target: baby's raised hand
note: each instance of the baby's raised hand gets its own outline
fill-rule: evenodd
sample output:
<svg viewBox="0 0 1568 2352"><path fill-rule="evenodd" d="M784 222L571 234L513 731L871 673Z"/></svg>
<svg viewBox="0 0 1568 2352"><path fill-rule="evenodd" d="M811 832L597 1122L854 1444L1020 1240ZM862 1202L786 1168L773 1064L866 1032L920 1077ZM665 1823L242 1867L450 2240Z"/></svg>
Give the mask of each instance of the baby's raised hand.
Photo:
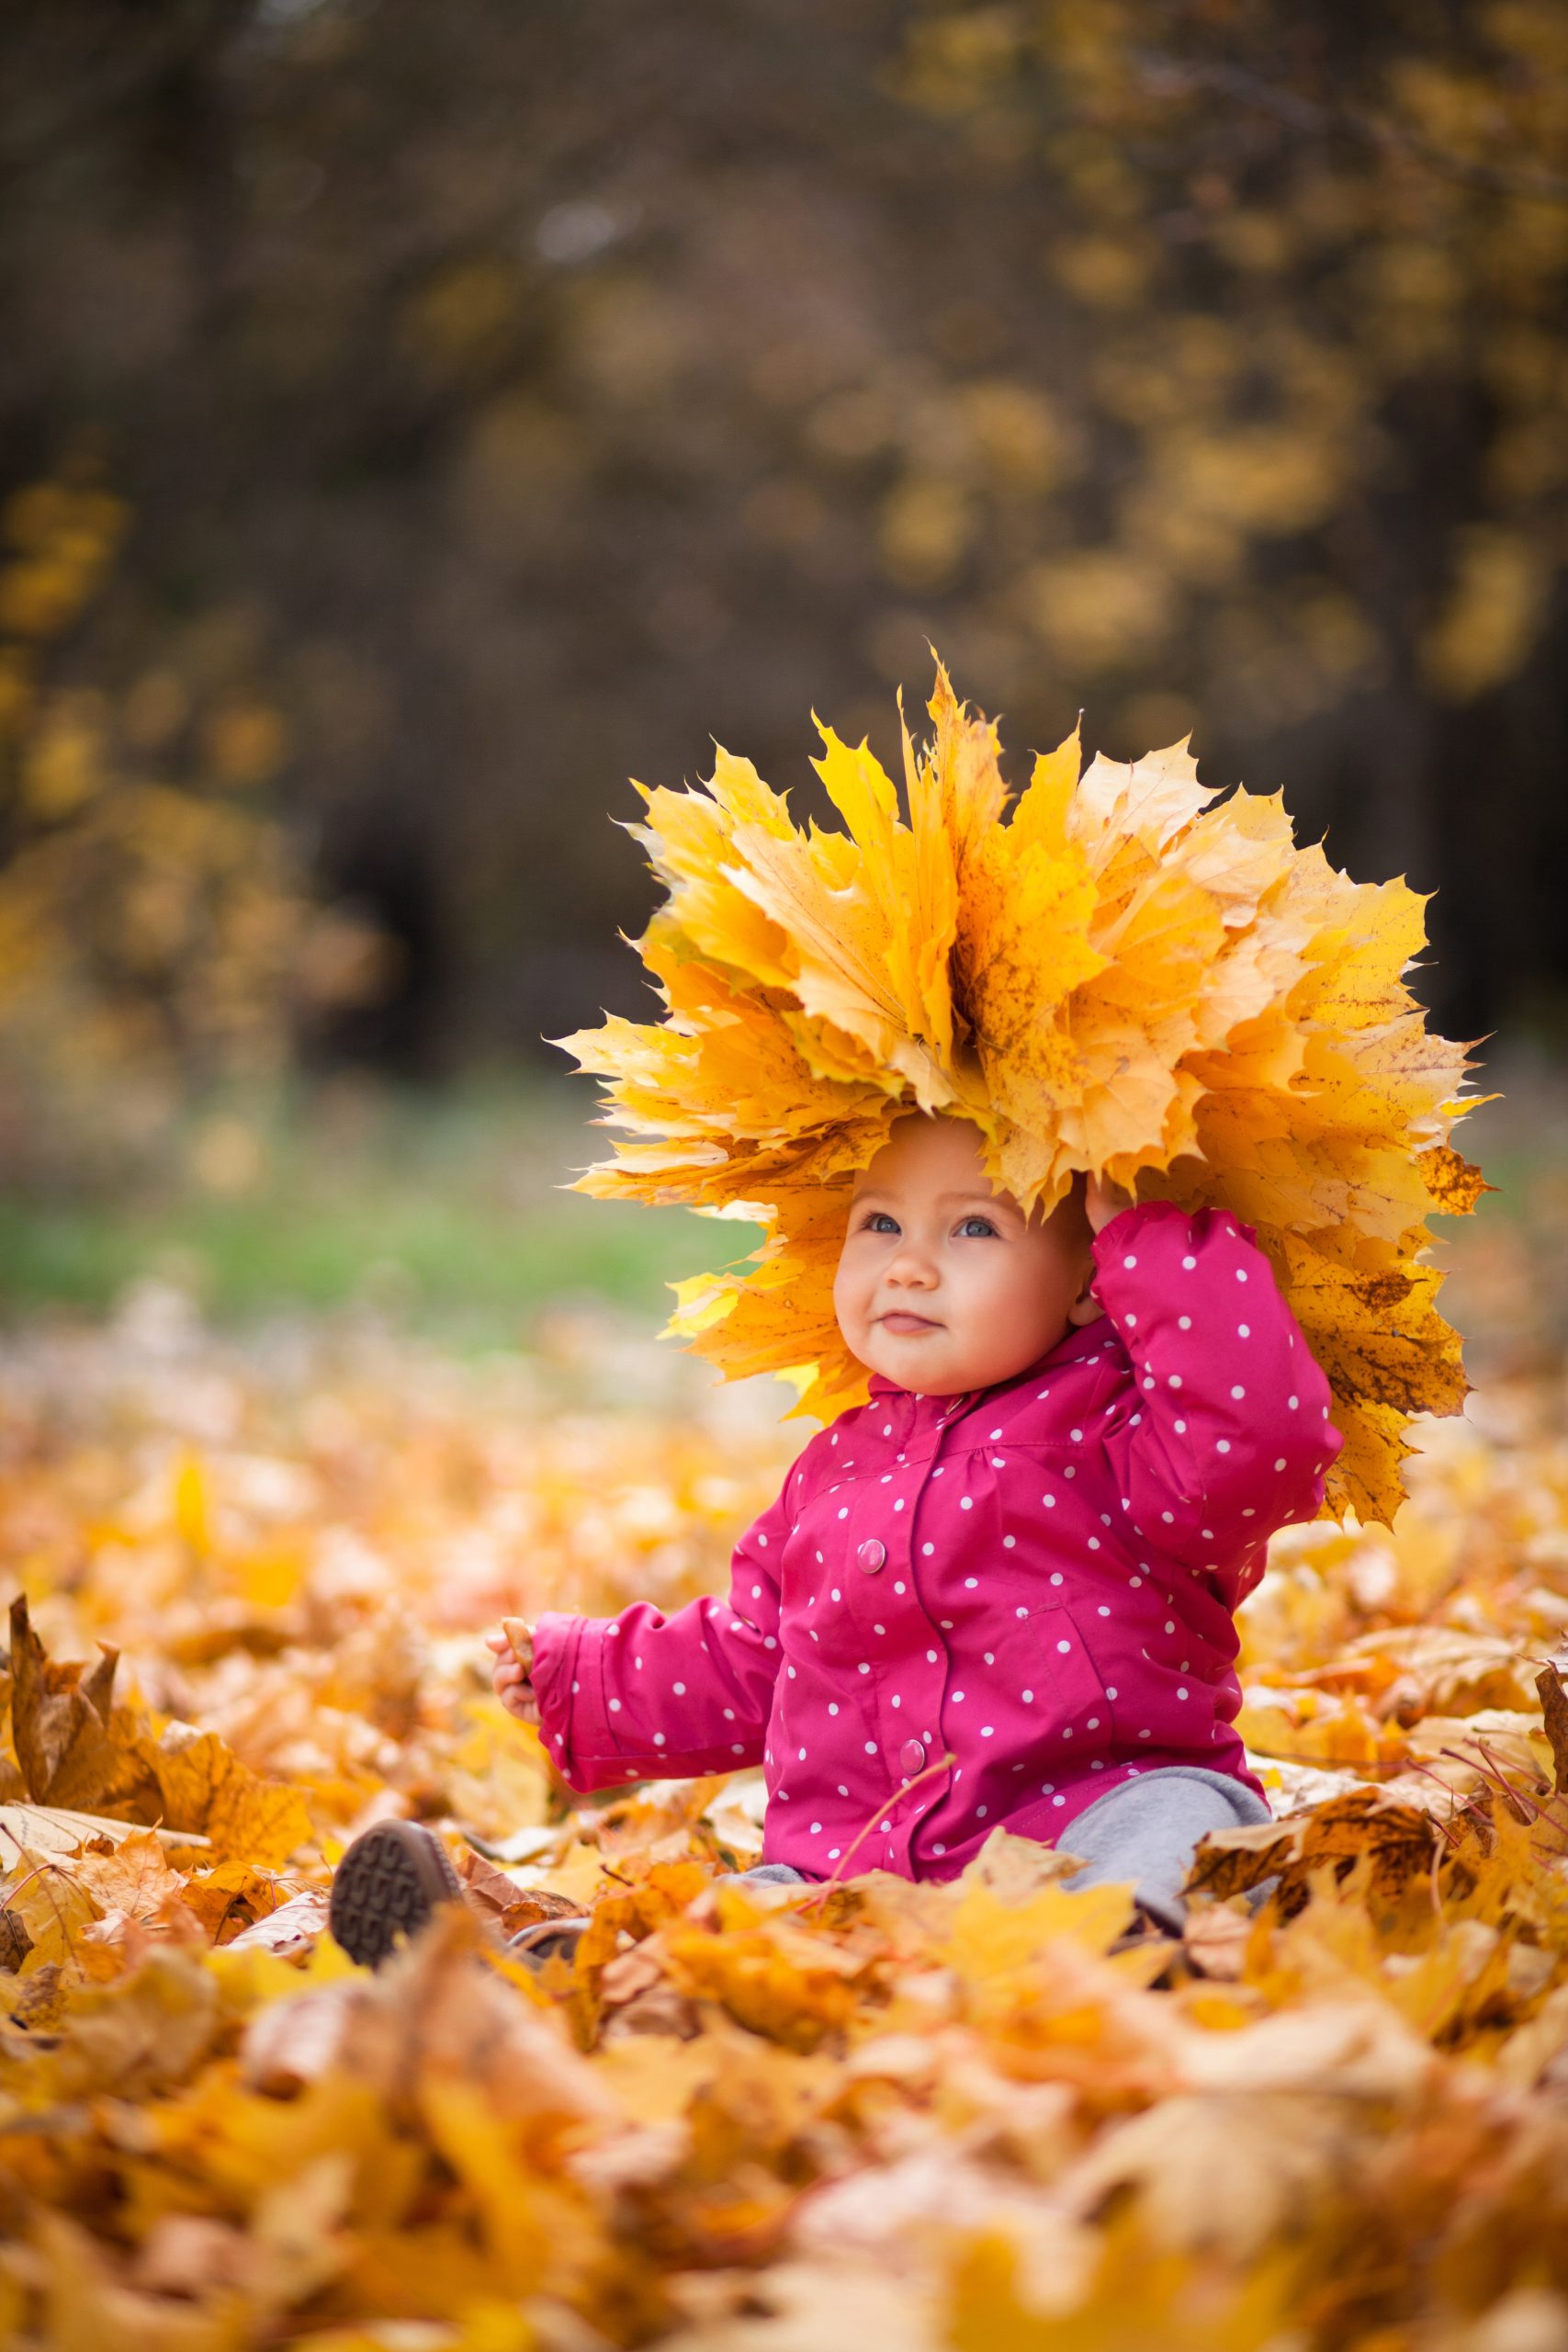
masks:
<svg viewBox="0 0 1568 2352"><path fill-rule="evenodd" d="M503 1705L516 1719L536 1726L539 1722L539 1708L531 1679L534 1651L533 1630L526 1621L516 1617L502 1618L501 1631L485 1635L486 1644L494 1655L492 1687Z"/></svg>

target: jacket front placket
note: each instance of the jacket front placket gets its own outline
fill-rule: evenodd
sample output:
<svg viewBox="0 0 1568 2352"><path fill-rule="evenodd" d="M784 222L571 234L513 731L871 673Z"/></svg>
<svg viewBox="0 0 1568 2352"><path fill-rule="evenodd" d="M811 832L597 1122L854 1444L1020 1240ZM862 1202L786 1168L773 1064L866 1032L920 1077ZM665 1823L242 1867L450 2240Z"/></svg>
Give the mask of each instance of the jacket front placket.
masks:
<svg viewBox="0 0 1568 2352"><path fill-rule="evenodd" d="M842 1484L828 1497L841 1540L840 1585L847 1617L846 1678L857 1686L863 1770L860 1781L870 1813L879 1779L887 1794L856 1855L856 1869L880 1868L913 1876L909 1849L921 1820L937 1806L952 1783L952 1768L908 1789L942 1754L941 1725L951 1664L931 1600L934 1577L922 1571L921 1544L934 1540L926 1531L949 1429L970 1399L925 1397L899 1389L874 1394L860 1418Z"/></svg>

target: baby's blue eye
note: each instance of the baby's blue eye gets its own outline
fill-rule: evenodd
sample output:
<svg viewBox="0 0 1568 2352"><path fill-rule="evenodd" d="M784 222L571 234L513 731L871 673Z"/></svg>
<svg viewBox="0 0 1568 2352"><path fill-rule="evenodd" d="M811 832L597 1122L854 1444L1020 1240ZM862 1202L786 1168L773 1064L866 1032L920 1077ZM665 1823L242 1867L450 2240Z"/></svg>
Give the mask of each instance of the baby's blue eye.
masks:
<svg viewBox="0 0 1568 2352"><path fill-rule="evenodd" d="M896 1221L887 1212L871 1212L865 1221L865 1229L873 1229L876 1227L878 1220L881 1219L886 1226L896 1227Z"/></svg>
<svg viewBox="0 0 1568 2352"><path fill-rule="evenodd" d="M961 1231L973 1225L978 1225L988 1234L994 1235L996 1230L990 1220L977 1213L966 1216L962 1222Z"/></svg>

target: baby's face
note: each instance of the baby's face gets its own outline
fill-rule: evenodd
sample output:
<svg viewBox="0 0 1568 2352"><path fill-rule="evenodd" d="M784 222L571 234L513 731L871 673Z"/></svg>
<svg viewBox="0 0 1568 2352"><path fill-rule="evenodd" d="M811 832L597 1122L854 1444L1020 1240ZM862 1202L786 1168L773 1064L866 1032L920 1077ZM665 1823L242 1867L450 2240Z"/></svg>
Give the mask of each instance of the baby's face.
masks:
<svg viewBox="0 0 1568 2352"><path fill-rule="evenodd" d="M912 1112L894 1123L888 1141L857 1177L833 1290L837 1317L844 1340L858 1362L913 1392L952 1396L1011 1377L1055 1346L1072 1321L1090 1320L1099 1308L1083 1295L1091 1267L1089 1226L1076 1193L1044 1218L1037 1211L1026 1221L1010 1193L994 1192L984 1171L978 1130L968 1121Z"/></svg>

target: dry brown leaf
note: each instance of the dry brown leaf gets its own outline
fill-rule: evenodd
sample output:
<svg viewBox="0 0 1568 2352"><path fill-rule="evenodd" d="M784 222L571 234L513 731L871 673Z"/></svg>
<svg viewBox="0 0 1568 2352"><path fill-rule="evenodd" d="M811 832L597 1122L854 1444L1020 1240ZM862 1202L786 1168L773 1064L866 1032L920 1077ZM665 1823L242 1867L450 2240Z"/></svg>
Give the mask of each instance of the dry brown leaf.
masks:
<svg viewBox="0 0 1568 2352"><path fill-rule="evenodd" d="M291 1962L306 1957L327 1928L330 1896L325 1890L305 1889L264 1913L228 1939L227 1950L263 1951Z"/></svg>
<svg viewBox="0 0 1568 2352"><path fill-rule="evenodd" d="M32 1948L32 1938L24 1919L17 1912L0 1909L0 1970L14 1974L18 1971Z"/></svg>
<svg viewBox="0 0 1568 2352"><path fill-rule="evenodd" d="M24 1851L66 1857L94 1845L100 1849L135 1835L140 1825L107 1816L24 1803L0 1804L0 1870L13 1870ZM154 1831L164 1851L194 1862L208 1850L208 1841L194 1832L175 1832L161 1825Z"/></svg>
<svg viewBox="0 0 1568 2352"><path fill-rule="evenodd" d="M470 1847L463 1846L453 1858L471 1908L507 1938L543 1919L582 1916L582 1906L573 1899L521 1884Z"/></svg>
<svg viewBox="0 0 1568 2352"><path fill-rule="evenodd" d="M51 1661L31 1624L26 1596L18 1594L11 1604L12 1736L28 1795L38 1804L67 1808L105 1809L146 1799L149 1777L115 1718L112 1697L118 1651L105 1645L97 1661L84 1676L81 1666Z"/></svg>
<svg viewBox="0 0 1568 2352"><path fill-rule="evenodd" d="M1560 1794L1568 1792L1568 1694L1562 1674L1550 1663L1541 1668L1536 1679L1536 1688L1540 1697L1547 1736L1551 1747L1556 1792Z"/></svg>
<svg viewBox="0 0 1568 2352"><path fill-rule="evenodd" d="M1395 1896L1416 1878L1428 1874L1443 1842L1438 1825L1427 1811L1389 1800L1375 1788L1361 1788L1310 1811L1277 1821L1208 1834L1198 1848L1187 1884L1223 1899L1277 1877L1281 1881L1281 1902L1301 1901L1309 1872L1328 1866L1342 1873L1361 1860L1371 1868L1371 1883L1382 1893Z"/></svg>
<svg viewBox="0 0 1568 2352"><path fill-rule="evenodd" d="M184 1881L181 1898L188 1911L200 1923L210 1943L226 1944L254 1923L265 1921L288 1901L292 1887L275 1872L246 1860L232 1859L191 1871Z"/></svg>

